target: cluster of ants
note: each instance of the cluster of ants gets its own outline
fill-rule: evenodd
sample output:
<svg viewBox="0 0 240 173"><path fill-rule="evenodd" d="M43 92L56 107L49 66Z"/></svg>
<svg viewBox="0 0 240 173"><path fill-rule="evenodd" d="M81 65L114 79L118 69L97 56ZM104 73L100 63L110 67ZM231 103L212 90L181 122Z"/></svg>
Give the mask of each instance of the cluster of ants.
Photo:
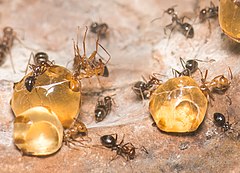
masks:
<svg viewBox="0 0 240 173"><path fill-rule="evenodd" d="M192 25L186 22L184 22L184 19L187 18L186 16L180 17L177 15L177 13L174 8L176 5L172 7L171 7L164 11L164 13L166 13L171 16L172 20L172 21L170 24L166 25L164 29L164 33L166 34L166 29L170 29L171 30L170 34L171 36L172 31L176 29L180 32L187 38L193 38L194 36L194 29ZM201 24L207 20L209 21L210 18L217 18L218 14L218 7L213 4L213 2L210 2L210 7L205 8L199 11L199 20ZM153 22L156 20L160 19L161 18L157 18L151 21ZM210 27L210 22L209 24L209 29Z"/></svg>
<svg viewBox="0 0 240 173"><path fill-rule="evenodd" d="M223 75L219 75L215 77L210 81L207 81L207 77L208 71L207 69L204 76L198 66L198 61L202 61L203 60L191 59L186 61L186 63L180 56L180 62L184 69L180 71L173 69L172 70L175 77L186 76L191 76L194 72L199 71L201 75L201 83L200 88L204 94L208 99L210 103L215 100L213 95L212 92L215 92L221 94L225 92L230 86L233 77L230 67L229 69L230 75L230 79L227 78ZM163 84L162 80L161 80L157 77L157 73L149 76L149 80L143 79L146 81L140 81L136 82L132 88L137 97L143 100L145 99L149 99L151 95L156 89L159 85ZM231 124L226 120L225 116L221 113L214 113L213 120L214 118L214 124L219 127L220 127L225 131L227 131L231 129Z"/></svg>
<svg viewBox="0 0 240 173"><path fill-rule="evenodd" d="M109 31L109 26L105 23L98 24L97 22L91 24L90 31L98 35L96 43L96 48L88 58L86 55L86 50L85 41L88 28L86 29L83 40L83 55L80 54L78 43L74 43L73 80L79 82L84 78L89 78L93 76L98 76L109 77L109 72L106 65L109 61L111 57L110 55L99 42L99 38L106 38ZM214 100L214 96L212 95L212 91L219 92L219 93L224 92L229 88L231 81L222 75L214 77L211 81L207 81L207 77L208 71L206 70L204 77L198 66L198 62L199 60L193 59L185 61L180 57L180 61L184 69L181 71L173 70L175 77L186 76L190 76L199 69L201 76L201 84L200 88L209 100ZM32 71L32 74L25 79L25 86L28 92L30 92L34 89L37 78L45 72L50 67L54 66L54 62L49 60L49 58L47 54L43 52L39 52L34 55L34 64L30 64L29 67ZM121 156L127 160L131 160L135 158L137 148L130 142L124 144L124 136L120 143L117 143L118 134L111 134L109 135L104 135L100 137L101 144L106 147L116 151L116 154ZM82 137L87 135L87 128L82 122L77 119L75 119L72 125L64 131L64 137L63 142L68 146L75 145L84 141ZM151 95L157 87L163 83L158 77L156 73L149 77L149 80L141 81L136 82L132 89L139 98L143 99L149 99ZM191 24L184 22L185 17L179 18L173 7L167 9L164 13L170 14L172 18L172 22L164 28L171 28L171 33L176 27L184 35L188 38L194 38L194 30ZM10 52L15 37L15 33L11 27L7 27L3 29L3 36L0 42L0 64L2 64L6 54ZM99 99L94 110L96 123L102 121L111 111L113 100L110 96L106 96L102 99ZM210 7L201 10L199 15L200 23L210 18L216 18L218 14L218 8L211 2ZM216 125L220 127L225 131L231 129L231 125L222 113L214 113L214 120ZM108 55L109 58L105 63L101 58L97 59L99 45ZM70 86L71 89L75 90L80 90L80 84ZM232 74L230 68L231 78L232 80ZM148 153L146 149L144 149L146 153ZM81 137L81 140L77 139Z"/></svg>

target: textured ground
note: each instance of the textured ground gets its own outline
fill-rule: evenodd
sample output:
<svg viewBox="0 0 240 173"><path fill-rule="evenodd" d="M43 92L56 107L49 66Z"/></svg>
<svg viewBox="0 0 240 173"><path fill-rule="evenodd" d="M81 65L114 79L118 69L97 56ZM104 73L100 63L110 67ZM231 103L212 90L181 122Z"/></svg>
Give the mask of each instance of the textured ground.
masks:
<svg viewBox="0 0 240 173"><path fill-rule="evenodd" d="M107 0L103 2L99 0L81 1L74 0L64 1L17 0L13 1L1 0L0 5L0 27L11 26L16 30L18 38L24 43L15 42L11 52L16 73L12 70L9 55L0 69L0 103L1 107L0 114L0 172L64 172L240 172L239 162L240 150L240 140L238 134L240 130L239 100L240 92L238 85L240 81L239 69L240 63L239 55L240 51L240 45L232 42L222 35L217 20L211 20L211 35L207 23L199 24L196 14L199 9L209 5L207 1L172 0L168 1L158 0L135 0L130 3L126 0ZM72 39L76 39L77 26L81 26L80 37L83 33L86 25L90 25L92 21L106 22L110 28L109 38L100 42L113 57L108 65L110 72L110 78L100 78L101 84L106 90L102 91L96 79L87 80L83 81L83 101L81 113L82 120L87 124L92 142L88 144L90 148L82 148L78 150L72 150L65 146L58 152L51 156L42 158L23 156L14 146L12 138L14 116L11 111L9 103L12 93L13 82L19 81L23 76L31 52L44 51L58 64L65 66L73 59L73 52ZM194 58L204 60L214 59L215 61L200 63L200 70L209 69L209 79L220 74L228 75L228 65L235 76L227 93L233 103L229 106L226 95L215 95L215 100L208 110L205 120L195 133L186 135L169 134L160 132L156 127L152 126L153 121L148 112L148 103L137 100L131 88L133 83L155 72L164 74L163 81L173 76L170 68L182 69L179 59L180 55L185 60ZM136 159L126 162L121 156L111 161L115 155L113 151L100 147L99 136L116 132L120 139L125 133L125 142L131 142L139 149L142 145L148 150L149 155L138 149ZM180 32L172 32L170 39L164 33L163 27L171 22L171 18L166 13L161 19L151 23L154 18L162 16L164 10L175 5L179 15L186 15L193 19L188 22L194 25L195 35L193 39L186 39ZM93 118L93 111L99 94L114 94L115 104L110 115L103 122L96 124ZM212 121L213 112L221 112L229 116L229 121L233 123L234 133L223 133L220 129L215 127ZM89 33L87 40L87 49L90 54L94 49L96 35ZM198 80L199 76L193 76Z"/></svg>

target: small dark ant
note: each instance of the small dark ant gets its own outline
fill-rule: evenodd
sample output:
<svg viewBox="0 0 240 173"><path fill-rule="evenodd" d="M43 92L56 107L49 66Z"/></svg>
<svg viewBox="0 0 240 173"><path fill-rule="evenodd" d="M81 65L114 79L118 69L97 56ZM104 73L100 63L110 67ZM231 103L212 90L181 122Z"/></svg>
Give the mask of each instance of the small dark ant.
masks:
<svg viewBox="0 0 240 173"><path fill-rule="evenodd" d="M201 84L200 88L205 95L205 96L209 97L208 96L213 100L214 100L214 98L212 94L212 90L213 91L217 93L222 94L230 87L231 81L233 78L232 72L230 68L229 67L230 76L230 80L223 75L219 75L213 78L210 82L206 81L207 76L208 72L208 70L206 70L204 78L202 72L198 69L199 70L202 77L201 82L202 82L202 86Z"/></svg>
<svg viewBox="0 0 240 173"><path fill-rule="evenodd" d="M225 116L221 113L217 113L219 112L215 113L214 114L214 124L217 126L222 128L224 132L225 132L231 129L231 125L233 125L229 123L229 119L228 121L226 121Z"/></svg>
<svg viewBox="0 0 240 173"><path fill-rule="evenodd" d="M131 143L129 143L123 144L124 140L124 135L123 138L119 144L117 144L117 134L112 134L112 135L105 135L100 138L102 145L108 148L111 148L112 150L116 150L117 155L119 155L123 157L124 159L128 161L134 159L136 154L136 147ZM114 135L115 135L115 137L113 136Z"/></svg>
<svg viewBox="0 0 240 173"><path fill-rule="evenodd" d="M112 106L113 99L109 96L105 96L102 100L98 100L95 110L95 118L96 122L100 122L101 121L110 113Z"/></svg>
<svg viewBox="0 0 240 173"><path fill-rule="evenodd" d="M144 78L145 82L141 81L136 82L132 88L134 92L139 98L144 99L149 99L149 98L151 94L156 88L156 86L160 86L158 85L162 84L162 81L157 78L156 75L157 74L152 74L154 75L150 75L149 80L150 81L146 81Z"/></svg>
<svg viewBox="0 0 240 173"><path fill-rule="evenodd" d="M192 59L186 61L186 63L183 59L183 58L180 57L180 60L182 67L185 69L181 72L180 72L174 69L172 69L173 71L173 75L174 73L176 77L185 76L190 76L199 69L198 64L198 62L207 62L214 61L212 58L210 61L206 61L197 59Z"/></svg>
<svg viewBox="0 0 240 173"><path fill-rule="evenodd" d="M13 69L14 73L15 71L13 64L12 59L10 52L11 49L13 45L13 43L16 38L16 34L13 29L14 28L9 27L5 27L4 29L3 27L3 36L0 42L0 65L2 65L5 59L7 53L9 53L10 54L11 62Z"/></svg>
<svg viewBox="0 0 240 173"><path fill-rule="evenodd" d="M168 28L172 27L171 32L171 34L173 30L177 27L180 32L187 38L193 38L194 36L194 30L192 25L188 23L184 22L184 20L185 16L181 18L180 19L174 9L174 7L170 7L172 8L169 8L165 11L163 12L166 13L172 16L172 23L169 24L165 26L164 31L166 34L166 28Z"/></svg>
<svg viewBox="0 0 240 173"><path fill-rule="evenodd" d="M49 61L48 56L45 52L38 52L34 57L34 63L36 64L31 64L30 63L29 68L33 70L32 75L28 76L25 80L25 86L28 91L31 92L35 84L37 77L43 74L47 69L47 67L49 67L53 65L53 62L51 61Z"/></svg>
<svg viewBox="0 0 240 173"><path fill-rule="evenodd" d="M213 18L217 18L218 16L218 6L215 6L212 1L210 3L210 7L205 8L200 11L199 16L200 22L203 22L208 19Z"/></svg>
<svg viewBox="0 0 240 173"><path fill-rule="evenodd" d="M106 38L108 33L109 29L108 25L105 23L101 23L93 22L90 26L90 31L93 33L97 34L102 38Z"/></svg>
<svg viewBox="0 0 240 173"><path fill-rule="evenodd" d="M76 139L81 138L84 136L87 136L87 133L88 131L84 123L77 119L75 119L71 126L69 127L71 128L66 129L64 132L63 143L69 147L70 149L71 145L71 144L75 146L77 142L78 143L82 144L80 143L83 141L87 141L82 139L81 140L81 141ZM91 140L90 137L89 139Z"/></svg>

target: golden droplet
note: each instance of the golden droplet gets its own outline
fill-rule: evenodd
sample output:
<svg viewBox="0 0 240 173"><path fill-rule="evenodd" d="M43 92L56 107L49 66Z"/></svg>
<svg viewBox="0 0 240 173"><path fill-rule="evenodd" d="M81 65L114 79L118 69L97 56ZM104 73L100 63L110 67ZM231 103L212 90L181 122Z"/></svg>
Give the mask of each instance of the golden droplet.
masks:
<svg viewBox="0 0 240 173"><path fill-rule="evenodd" d="M59 150L62 144L63 136L63 128L61 123L58 118L54 113L43 107L33 107L20 114L15 118L14 125L14 142L17 147L21 150L23 154L28 155L34 155L39 156L48 155L54 153Z"/></svg>
<svg viewBox="0 0 240 173"><path fill-rule="evenodd" d="M239 1L229 0L222 0L220 1L219 10L219 22L222 29L225 34L232 39L237 42L240 42L240 5Z"/></svg>
<svg viewBox="0 0 240 173"><path fill-rule="evenodd" d="M70 84L72 85L73 78L71 72L65 68L57 65L52 66L47 68L45 72L37 77L35 83L31 92L27 91L25 84L25 80L27 77L32 75L32 72L27 75L19 82L14 85L14 90L11 102L11 106L14 113L16 117L18 116L27 110L33 107L40 106L47 108L56 114L64 127L68 129L74 120L78 115L80 110L81 92L81 82L74 83L74 90L70 88Z"/></svg>
<svg viewBox="0 0 240 173"><path fill-rule="evenodd" d="M204 119L208 104L207 98L205 96L198 86L198 85L191 77L185 76L174 78L170 79L166 82L158 87L153 93L150 98L149 109L151 114L159 129L166 132L178 132L182 133L187 132L191 132L196 130Z"/></svg>

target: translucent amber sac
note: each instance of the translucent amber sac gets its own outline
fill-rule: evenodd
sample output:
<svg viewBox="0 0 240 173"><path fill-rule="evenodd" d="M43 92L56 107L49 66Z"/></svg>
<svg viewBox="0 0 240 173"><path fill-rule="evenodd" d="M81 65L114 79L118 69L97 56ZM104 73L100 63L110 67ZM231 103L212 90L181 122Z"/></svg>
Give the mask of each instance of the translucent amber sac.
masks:
<svg viewBox="0 0 240 173"><path fill-rule="evenodd" d="M240 42L240 6L235 4L232 0L222 0L220 1L219 12L219 22L222 29L224 33L232 39L238 42Z"/></svg>
<svg viewBox="0 0 240 173"><path fill-rule="evenodd" d="M22 113L15 118L14 125L14 142L17 147L21 150L23 154L28 155L34 155L38 156L47 155L54 153L61 147L63 138L63 128L61 123L58 118L54 113L43 107L33 107Z"/></svg>
<svg viewBox="0 0 240 173"><path fill-rule="evenodd" d="M11 102L11 106L15 116L19 116L23 112L33 107L40 106L46 107L57 115L61 122L64 127L67 128L70 126L74 119L78 115L80 108L81 91L80 86L82 85L75 81L72 80L72 75L70 71L63 67L54 65L46 70L43 74L37 77L36 82L32 91L30 92L26 89L25 84L25 80L27 77L32 75L32 73L27 75L19 82L14 85L14 91ZM76 84L80 88L78 89L76 88Z"/></svg>
<svg viewBox="0 0 240 173"><path fill-rule="evenodd" d="M182 133L187 132L191 132L196 130L204 119L208 104L208 102L205 96L200 89L195 81L190 77L185 76L181 77L175 78L170 79L162 85L160 85L150 97L149 109L151 114L159 129L166 132L178 132Z"/></svg>

